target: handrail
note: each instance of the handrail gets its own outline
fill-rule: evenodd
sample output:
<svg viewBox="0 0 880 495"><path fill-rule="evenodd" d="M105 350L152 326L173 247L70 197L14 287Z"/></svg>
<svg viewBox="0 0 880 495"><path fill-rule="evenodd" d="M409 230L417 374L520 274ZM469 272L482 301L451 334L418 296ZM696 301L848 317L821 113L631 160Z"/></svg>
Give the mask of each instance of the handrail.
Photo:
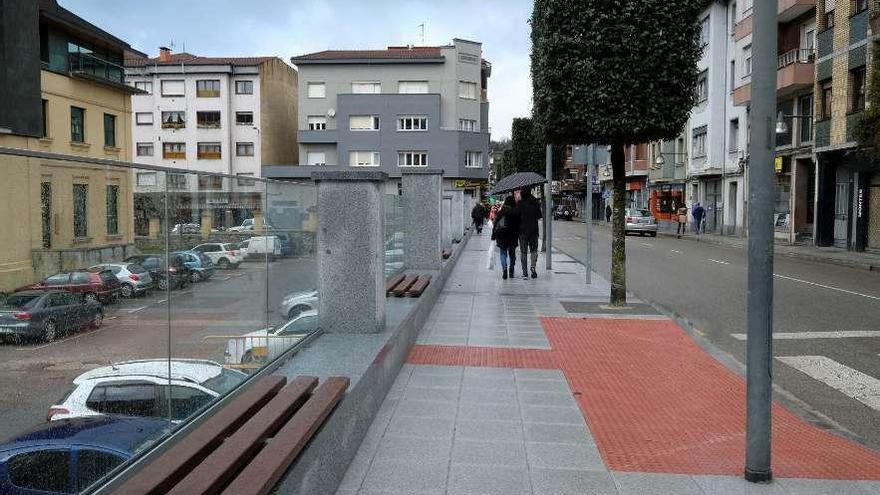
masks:
<svg viewBox="0 0 880 495"><path fill-rule="evenodd" d="M123 66L93 55L84 53L69 53L69 71L72 73L84 73L89 74L116 82L123 83L125 70ZM111 76L111 69L116 69L117 72L115 76Z"/></svg>
<svg viewBox="0 0 880 495"><path fill-rule="evenodd" d="M795 63L813 63L815 60L815 49L809 48L796 48L779 55L778 60L778 70Z"/></svg>

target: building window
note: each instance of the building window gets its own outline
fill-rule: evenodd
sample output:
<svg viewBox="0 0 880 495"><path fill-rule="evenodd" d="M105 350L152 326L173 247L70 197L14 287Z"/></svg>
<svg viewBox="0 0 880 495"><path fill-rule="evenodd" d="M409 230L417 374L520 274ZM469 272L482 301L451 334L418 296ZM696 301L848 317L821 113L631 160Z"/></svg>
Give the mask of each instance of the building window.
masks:
<svg viewBox="0 0 880 495"><path fill-rule="evenodd" d="M168 173L166 178L167 180L167 185L169 189L186 189L187 185L187 177L185 174L177 173Z"/></svg>
<svg viewBox="0 0 880 495"><path fill-rule="evenodd" d="M119 185L106 185L106 235L118 235L118 201Z"/></svg>
<svg viewBox="0 0 880 495"><path fill-rule="evenodd" d="M737 17L736 14L737 14L736 9L737 5L736 2L732 2L729 7L730 17L730 33L733 34L735 29Z"/></svg>
<svg viewBox="0 0 880 495"><path fill-rule="evenodd" d="M88 203L88 184L73 184L73 216L74 238L84 238L88 236L88 220L87 215L88 211L87 207Z"/></svg>
<svg viewBox="0 0 880 495"><path fill-rule="evenodd" d="M835 20L834 11L833 9L827 12L826 12L824 16L826 29L830 29L834 27L835 25Z"/></svg>
<svg viewBox="0 0 880 495"><path fill-rule="evenodd" d="M157 184L157 172L140 172L136 174L136 185L140 187L155 187Z"/></svg>
<svg viewBox="0 0 880 495"><path fill-rule="evenodd" d="M428 81L398 81L398 93L403 94L426 94L429 90L428 85Z"/></svg>
<svg viewBox="0 0 880 495"><path fill-rule="evenodd" d="M221 190L223 187L223 177L215 175L198 175L198 188L201 190Z"/></svg>
<svg viewBox="0 0 880 495"><path fill-rule="evenodd" d="M813 99L812 94L808 95L802 96L799 99L799 115L811 118L804 118L798 119L800 128L800 143L807 143L812 141L812 125L813 103Z"/></svg>
<svg viewBox="0 0 880 495"><path fill-rule="evenodd" d="M354 94L381 94L381 83L377 82L351 82L351 92Z"/></svg>
<svg viewBox="0 0 880 495"><path fill-rule="evenodd" d="M179 142L164 142L163 145L163 159L186 159L186 144Z"/></svg>
<svg viewBox="0 0 880 495"><path fill-rule="evenodd" d="M71 134L71 142L84 143L85 110L83 108L75 107L72 106L70 110Z"/></svg>
<svg viewBox="0 0 880 495"><path fill-rule="evenodd" d="M325 152L318 152L308 151L307 154L307 165L320 165L322 166L326 164Z"/></svg>
<svg viewBox="0 0 880 495"><path fill-rule="evenodd" d="M185 128L186 124L186 116L184 111L162 111L162 128L167 128L176 129Z"/></svg>
<svg viewBox="0 0 880 495"><path fill-rule="evenodd" d="M830 119L832 115L833 84L831 79L826 81L820 82L821 112L820 117L819 115L820 120Z"/></svg>
<svg viewBox="0 0 880 495"><path fill-rule="evenodd" d="M459 130L469 132L476 132L479 130L477 126L477 121L470 119L459 119Z"/></svg>
<svg viewBox="0 0 880 495"><path fill-rule="evenodd" d="M477 87L476 83L464 81L459 81L459 97L466 99L476 99Z"/></svg>
<svg viewBox="0 0 880 495"><path fill-rule="evenodd" d="M731 119L729 126L729 146L728 148L730 152L737 152L739 149L738 143L739 135L739 119Z"/></svg>
<svg viewBox="0 0 880 495"><path fill-rule="evenodd" d="M197 80L196 82L197 92L196 97L220 97L220 80Z"/></svg>
<svg viewBox="0 0 880 495"><path fill-rule="evenodd" d="M51 182L41 182L41 212L42 234L42 246L45 250L51 248L51 235L52 231L51 226L52 202L52 187Z"/></svg>
<svg viewBox="0 0 880 495"><path fill-rule="evenodd" d="M427 117L423 115L403 115L398 117L398 131L422 131L427 130Z"/></svg>
<svg viewBox="0 0 880 495"><path fill-rule="evenodd" d="M743 77L749 76L752 71L752 49L751 45L748 45L743 48Z"/></svg>
<svg viewBox="0 0 880 495"><path fill-rule="evenodd" d="M249 94L247 95L253 94L253 81L249 80L236 80L235 83L235 90L236 94Z"/></svg>
<svg viewBox="0 0 880 495"><path fill-rule="evenodd" d="M853 14L859 13L864 11L868 9L868 0L853 0L853 11L852 9Z"/></svg>
<svg viewBox="0 0 880 495"><path fill-rule="evenodd" d="M42 98L41 103L41 137L45 138L49 136L48 131L48 100Z"/></svg>
<svg viewBox="0 0 880 495"><path fill-rule="evenodd" d="M237 142L236 145L236 156L254 156L254 142Z"/></svg>
<svg viewBox="0 0 880 495"><path fill-rule="evenodd" d="M700 43L703 48L709 44L710 37L710 17L706 15L700 22Z"/></svg>
<svg viewBox="0 0 880 495"><path fill-rule="evenodd" d="M693 135L692 137L693 141L692 146L693 152L693 156L697 158L706 156L706 149L707 127L705 126L693 129Z"/></svg>
<svg viewBox="0 0 880 495"><path fill-rule="evenodd" d="M730 84L730 91L733 91L736 87L736 67L735 60L731 60L730 63L730 72L729 76Z"/></svg>
<svg viewBox="0 0 880 495"><path fill-rule="evenodd" d="M114 115L104 113L104 147L115 148L116 146L116 116Z"/></svg>
<svg viewBox="0 0 880 495"><path fill-rule="evenodd" d="M398 166L403 167L407 167L411 166L416 167L423 167L427 166L427 152L423 151L400 151L398 154Z"/></svg>
<svg viewBox="0 0 880 495"><path fill-rule="evenodd" d="M256 181L252 179L255 173L237 173L236 184L238 186L255 186Z"/></svg>
<svg viewBox="0 0 880 495"><path fill-rule="evenodd" d="M465 168L482 168L482 152L476 151L467 151L465 154Z"/></svg>
<svg viewBox="0 0 880 495"><path fill-rule="evenodd" d="M152 81L137 81L134 83L134 87L139 90L143 91L148 94L152 94Z"/></svg>
<svg viewBox="0 0 880 495"><path fill-rule="evenodd" d="M349 120L350 126L350 130L355 131L372 131L379 130L380 126L379 116L370 115L351 115Z"/></svg>
<svg viewBox="0 0 880 495"><path fill-rule="evenodd" d="M136 145L136 156L154 156L154 147L153 143L149 142L137 142Z"/></svg>
<svg viewBox="0 0 880 495"><path fill-rule="evenodd" d="M236 112L236 125L253 125L254 120L252 112Z"/></svg>
<svg viewBox="0 0 880 495"><path fill-rule="evenodd" d="M221 143L217 142L198 142L197 145L197 159L221 159Z"/></svg>
<svg viewBox="0 0 880 495"><path fill-rule="evenodd" d="M708 99L708 71L704 69L698 76L696 91L697 95L697 101L702 102Z"/></svg>
<svg viewBox="0 0 880 495"><path fill-rule="evenodd" d="M153 113L149 112L138 112L135 114L136 118L136 125L153 125Z"/></svg>
<svg viewBox="0 0 880 495"><path fill-rule="evenodd" d="M185 95L185 84L184 80L161 80L161 95L164 97L176 97Z"/></svg>
<svg viewBox="0 0 880 495"><path fill-rule="evenodd" d="M850 102L850 112L859 112L865 109L866 85L866 67L863 66L850 71L850 90L849 94L851 95Z"/></svg>
<svg viewBox="0 0 880 495"><path fill-rule="evenodd" d="M378 167L380 164L380 153L375 151L349 151L349 166L374 167Z"/></svg>
<svg viewBox="0 0 880 495"><path fill-rule="evenodd" d="M307 116L308 128L310 130L326 130L327 118L322 116Z"/></svg>
<svg viewBox="0 0 880 495"><path fill-rule="evenodd" d="M325 83L321 82L308 82L307 85L307 92L308 98L325 98L326 94Z"/></svg>
<svg viewBox="0 0 880 495"><path fill-rule="evenodd" d="M221 128L221 118L220 111L197 111L197 127L202 128Z"/></svg>

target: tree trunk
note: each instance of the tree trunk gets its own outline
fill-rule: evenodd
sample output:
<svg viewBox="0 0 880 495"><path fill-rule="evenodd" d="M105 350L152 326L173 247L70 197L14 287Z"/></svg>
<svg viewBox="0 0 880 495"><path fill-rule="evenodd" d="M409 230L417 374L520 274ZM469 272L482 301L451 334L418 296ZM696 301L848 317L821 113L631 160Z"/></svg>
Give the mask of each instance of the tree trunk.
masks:
<svg viewBox="0 0 880 495"><path fill-rule="evenodd" d="M615 306L626 306L626 274L625 221L625 199L626 189L624 144L612 144L611 149L611 161L613 177L613 210L612 223L611 282L610 305Z"/></svg>

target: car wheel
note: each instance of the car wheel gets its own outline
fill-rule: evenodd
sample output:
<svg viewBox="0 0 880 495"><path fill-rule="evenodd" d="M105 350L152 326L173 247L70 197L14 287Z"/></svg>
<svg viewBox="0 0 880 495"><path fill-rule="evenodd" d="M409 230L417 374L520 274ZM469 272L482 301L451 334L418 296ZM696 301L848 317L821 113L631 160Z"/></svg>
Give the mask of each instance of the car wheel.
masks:
<svg viewBox="0 0 880 495"><path fill-rule="evenodd" d="M301 313L310 309L308 306L302 305L298 305L291 308L288 313L288 319L291 320L295 318L301 314Z"/></svg>
<svg viewBox="0 0 880 495"><path fill-rule="evenodd" d="M100 328L103 324L103 320L104 316L102 311L97 311L93 317L90 324L91 328L96 329Z"/></svg>
<svg viewBox="0 0 880 495"><path fill-rule="evenodd" d="M130 284L126 283L121 285L120 292L122 296L122 297L129 298L133 296L134 292L134 287Z"/></svg>
<svg viewBox="0 0 880 495"><path fill-rule="evenodd" d="M43 331L43 340L46 342L51 342L57 338L58 329L57 325L53 319L49 319L44 322Z"/></svg>
<svg viewBox="0 0 880 495"><path fill-rule="evenodd" d="M202 278L199 272L195 271L193 271L190 276L190 282L194 283L198 282L202 280Z"/></svg>
<svg viewBox="0 0 880 495"><path fill-rule="evenodd" d="M158 289L162 291L166 291L168 288L168 282L166 278L160 278L157 283Z"/></svg>
<svg viewBox="0 0 880 495"><path fill-rule="evenodd" d="M230 264L229 260L225 258L221 258L218 262L217 264L220 269L227 270L230 268Z"/></svg>
<svg viewBox="0 0 880 495"><path fill-rule="evenodd" d="M86 293L84 297L86 301L91 302L98 302L98 298L97 298L96 294L89 292L90 293Z"/></svg>

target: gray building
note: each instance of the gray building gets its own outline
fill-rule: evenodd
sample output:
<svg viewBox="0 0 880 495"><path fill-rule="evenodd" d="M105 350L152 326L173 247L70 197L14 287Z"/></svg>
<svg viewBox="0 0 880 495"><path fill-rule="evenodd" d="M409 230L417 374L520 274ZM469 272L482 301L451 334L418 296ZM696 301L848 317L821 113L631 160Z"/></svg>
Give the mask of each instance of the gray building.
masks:
<svg viewBox="0 0 880 495"><path fill-rule="evenodd" d="M384 50L333 50L313 53L291 58L299 72L299 108L298 125L299 167L280 165L263 167L263 174L268 177L285 178L307 177L317 166L340 167L372 167L396 180L407 167L426 167L443 170L445 179L485 180L488 176L489 144L487 83L492 66L482 58L481 43L456 39L450 45L435 47L389 47Z"/></svg>

